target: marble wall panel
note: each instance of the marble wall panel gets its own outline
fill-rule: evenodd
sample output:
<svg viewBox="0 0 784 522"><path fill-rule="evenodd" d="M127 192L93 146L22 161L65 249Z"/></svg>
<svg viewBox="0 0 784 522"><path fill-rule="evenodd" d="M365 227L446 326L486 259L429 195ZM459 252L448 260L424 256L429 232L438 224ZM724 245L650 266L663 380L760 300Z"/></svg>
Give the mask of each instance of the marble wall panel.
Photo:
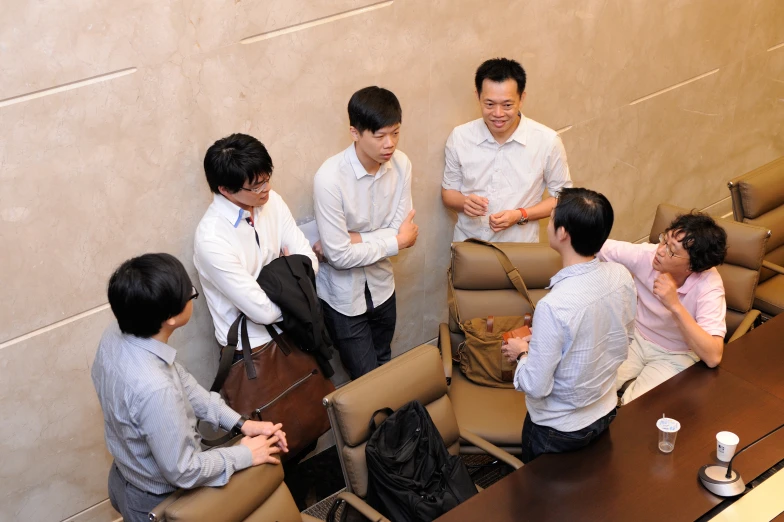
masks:
<svg viewBox="0 0 784 522"><path fill-rule="evenodd" d="M105 287L109 274L123 259L147 251L167 251L180 256L183 248L189 248L195 224L209 200L201 178L201 151L194 138L202 129L190 127L188 116L192 106L190 91L178 66L168 63L154 69L140 69L137 73L111 81L1 109L0 124L7 130L0 155L3 160L0 199L0 240L13 248L3 248L0 255L4 272L18 274L0 287L0 342L74 315L106 302Z"/></svg>
<svg viewBox="0 0 784 522"><path fill-rule="evenodd" d="M784 3L778 0L757 0L747 5L750 12L751 22L748 38L745 42L745 53L748 55L760 53L770 48L784 43Z"/></svg>
<svg viewBox="0 0 784 522"><path fill-rule="evenodd" d="M106 481L111 460L104 444L102 415L90 376L90 371L100 337L111 316L111 311L105 311L0 350L0 410L3 421L0 425L0 454L2 458L0 469L0 520L40 521L64 519L107 498Z"/></svg>

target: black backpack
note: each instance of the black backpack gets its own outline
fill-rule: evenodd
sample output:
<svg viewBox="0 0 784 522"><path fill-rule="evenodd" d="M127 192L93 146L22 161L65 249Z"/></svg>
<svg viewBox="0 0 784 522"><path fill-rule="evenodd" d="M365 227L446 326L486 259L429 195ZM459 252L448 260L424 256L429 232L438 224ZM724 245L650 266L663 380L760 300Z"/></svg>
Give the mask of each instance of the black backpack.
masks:
<svg viewBox="0 0 784 522"><path fill-rule="evenodd" d="M450 455L441 436L427 411L419 401L412 401L394 412L388 408L376 411L370 419L371 436L366 446L366 455L368 474L368 503L393 522L407 522L432 521L478 492L463 461L457 456ZM376 428L375 417L383 411L390 416Z"/></svg>

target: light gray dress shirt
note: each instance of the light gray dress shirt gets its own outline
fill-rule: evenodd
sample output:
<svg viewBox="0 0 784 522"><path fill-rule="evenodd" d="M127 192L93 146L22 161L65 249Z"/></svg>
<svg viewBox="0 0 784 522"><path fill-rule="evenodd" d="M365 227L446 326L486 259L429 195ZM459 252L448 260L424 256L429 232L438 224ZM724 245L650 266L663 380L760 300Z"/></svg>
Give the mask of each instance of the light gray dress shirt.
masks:
<svg viewBox="0 0 784 522"><path fill-rule="evenodd" d="M233 472L252 466L251 450L244 445L201 451L200 438L196 430L197 418L230 430L241 416L227 406L219 394L208 392L180 365L174 361L176 353L175 349L154 339L145 339L122 333L115 321L104 333L99 345L91 373L104 416L106 445L123 477L138 488L154 494L165 494L177 488L193 488L199 486L220 486L226 484Z"/></svg>
<svg viewBox="0 0 784 522"><path fill-rule="evenodd" d="M454 231L453 241L462 241L471 237L496 242L537 242L539 237L539 226L537 222L512 226L499 232L493 232L489 224L489 215L502 211L530 207L541 202L545 187L551 196L557 195L561 189L572 186L566 155L562 141L556 132L542 124L521 115L521 121L512 136L503 144L499 145L481 118L456 127L447 140L445 150L445 166L442 184L443 189L460 191L463 195L476 194L489 200L487 216L470 217L460 211Z"/></svg>
<svg viewBox="0 0 784 522"><path fill-rule="evenodd" d="M636 290L632 277L623 265L595 260L564 268L551 278L550 292L537 304L533 320L533 329L528 356L521 359L517 366L514 382L517 390L525 392L527 409L533 422L565 432L577 431L591 424L611 411L617 404L615 384L618 368L628 356L628 347L634 334L634 321L636 310Z"/></svg>
<svg viewBox="0 0 784 522"><path fill-rule="evenodd" d="M379 306L390 298L395 288L392 264L387 257L398 255L397 232L412 207L411 187L412 171L411 162L403 152L396 150L388 162L383 163L375 175L369 175L360 162L353 143L347 149L327 160L317 171L314 181L314 204L317 224L324 254L329 262L323 264L316 278L318 296L341 314L352 317L365 313L367 309L364 293L365 284L368 285L374 306ZM360 233L363 242L354 244L350 242L349 231Z"/></svg>

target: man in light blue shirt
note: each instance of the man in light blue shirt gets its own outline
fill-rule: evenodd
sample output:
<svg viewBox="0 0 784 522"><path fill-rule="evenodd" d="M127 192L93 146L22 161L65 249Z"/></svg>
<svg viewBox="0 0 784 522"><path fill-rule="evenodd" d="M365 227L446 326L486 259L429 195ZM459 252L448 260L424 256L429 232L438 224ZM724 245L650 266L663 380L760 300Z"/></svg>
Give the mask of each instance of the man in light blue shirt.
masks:
<svg viewBox="0 0 784 522"><path fill-rule="evenodd" d="M106 445L114 460L109 476L109 496L113 507L122 514L125 522L146 522L150 511L175 489L225 485L234 472L263 463L278 464L273 454L288 450L281 424L248 420L227 406L219 394L208 392L180 365L174 361L177 352L166 343L171 334L190 320L194 301L198 296L183 265L173 256L166 254L147 254L122 263L109 281L108 298L117 321L108 327L101 340L91 373L104 416ZM197 418L245 436L237 446L202 452L196 426Z"/></svg>
<svg viewBox="0 0 784 522"><path fill-rule="evenodd" d="M596 255L608 237L613 224L613 209L604 195L582 188L565 188L560 194L547 228L550 246L560 253L564 267L551 279L550 292L537 303L531 336L524 340L512 339L502 347L502 353L510 361L518 361L514 380L516 389L526 393L527 412L522 433L522 460L526 464L543 453L557 453L581 449L606 429L615 417L617 400L615 385L618 368L627 357L629 343L633 336L636 307L636 290L632 277L622 264L598 262Z"/></svg>

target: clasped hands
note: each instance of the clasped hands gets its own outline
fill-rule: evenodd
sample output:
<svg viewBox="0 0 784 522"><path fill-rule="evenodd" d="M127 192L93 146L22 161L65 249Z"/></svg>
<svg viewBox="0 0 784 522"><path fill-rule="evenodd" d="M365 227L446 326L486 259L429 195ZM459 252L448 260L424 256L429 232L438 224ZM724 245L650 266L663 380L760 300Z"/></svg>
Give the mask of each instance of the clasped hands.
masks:
<svg viewBox="0 0 784 522"><path fill-rule="evenodd" d="M490 215L488 220L490 228L494 232L498 232L506 229L514 225L521 219L522 215L518 209L512 210L504 210ZM487 214L489 202L487 198L473 194L465 196L463 211L468 217L481 217Z"/></svg>
<svg viewBox="0 0 784 522"><path fill-rule="evenodd" d="M241 433L246 436L241 439L240 444L248 447L251 451L253 464L254 466L266 463L273 464L279 464L279 460L273 457L273 455L281 452L285 453L289 452L285 432L283 432L281 423L275 424L263 421L254 421L248 420L242 426Z"/></svg>

